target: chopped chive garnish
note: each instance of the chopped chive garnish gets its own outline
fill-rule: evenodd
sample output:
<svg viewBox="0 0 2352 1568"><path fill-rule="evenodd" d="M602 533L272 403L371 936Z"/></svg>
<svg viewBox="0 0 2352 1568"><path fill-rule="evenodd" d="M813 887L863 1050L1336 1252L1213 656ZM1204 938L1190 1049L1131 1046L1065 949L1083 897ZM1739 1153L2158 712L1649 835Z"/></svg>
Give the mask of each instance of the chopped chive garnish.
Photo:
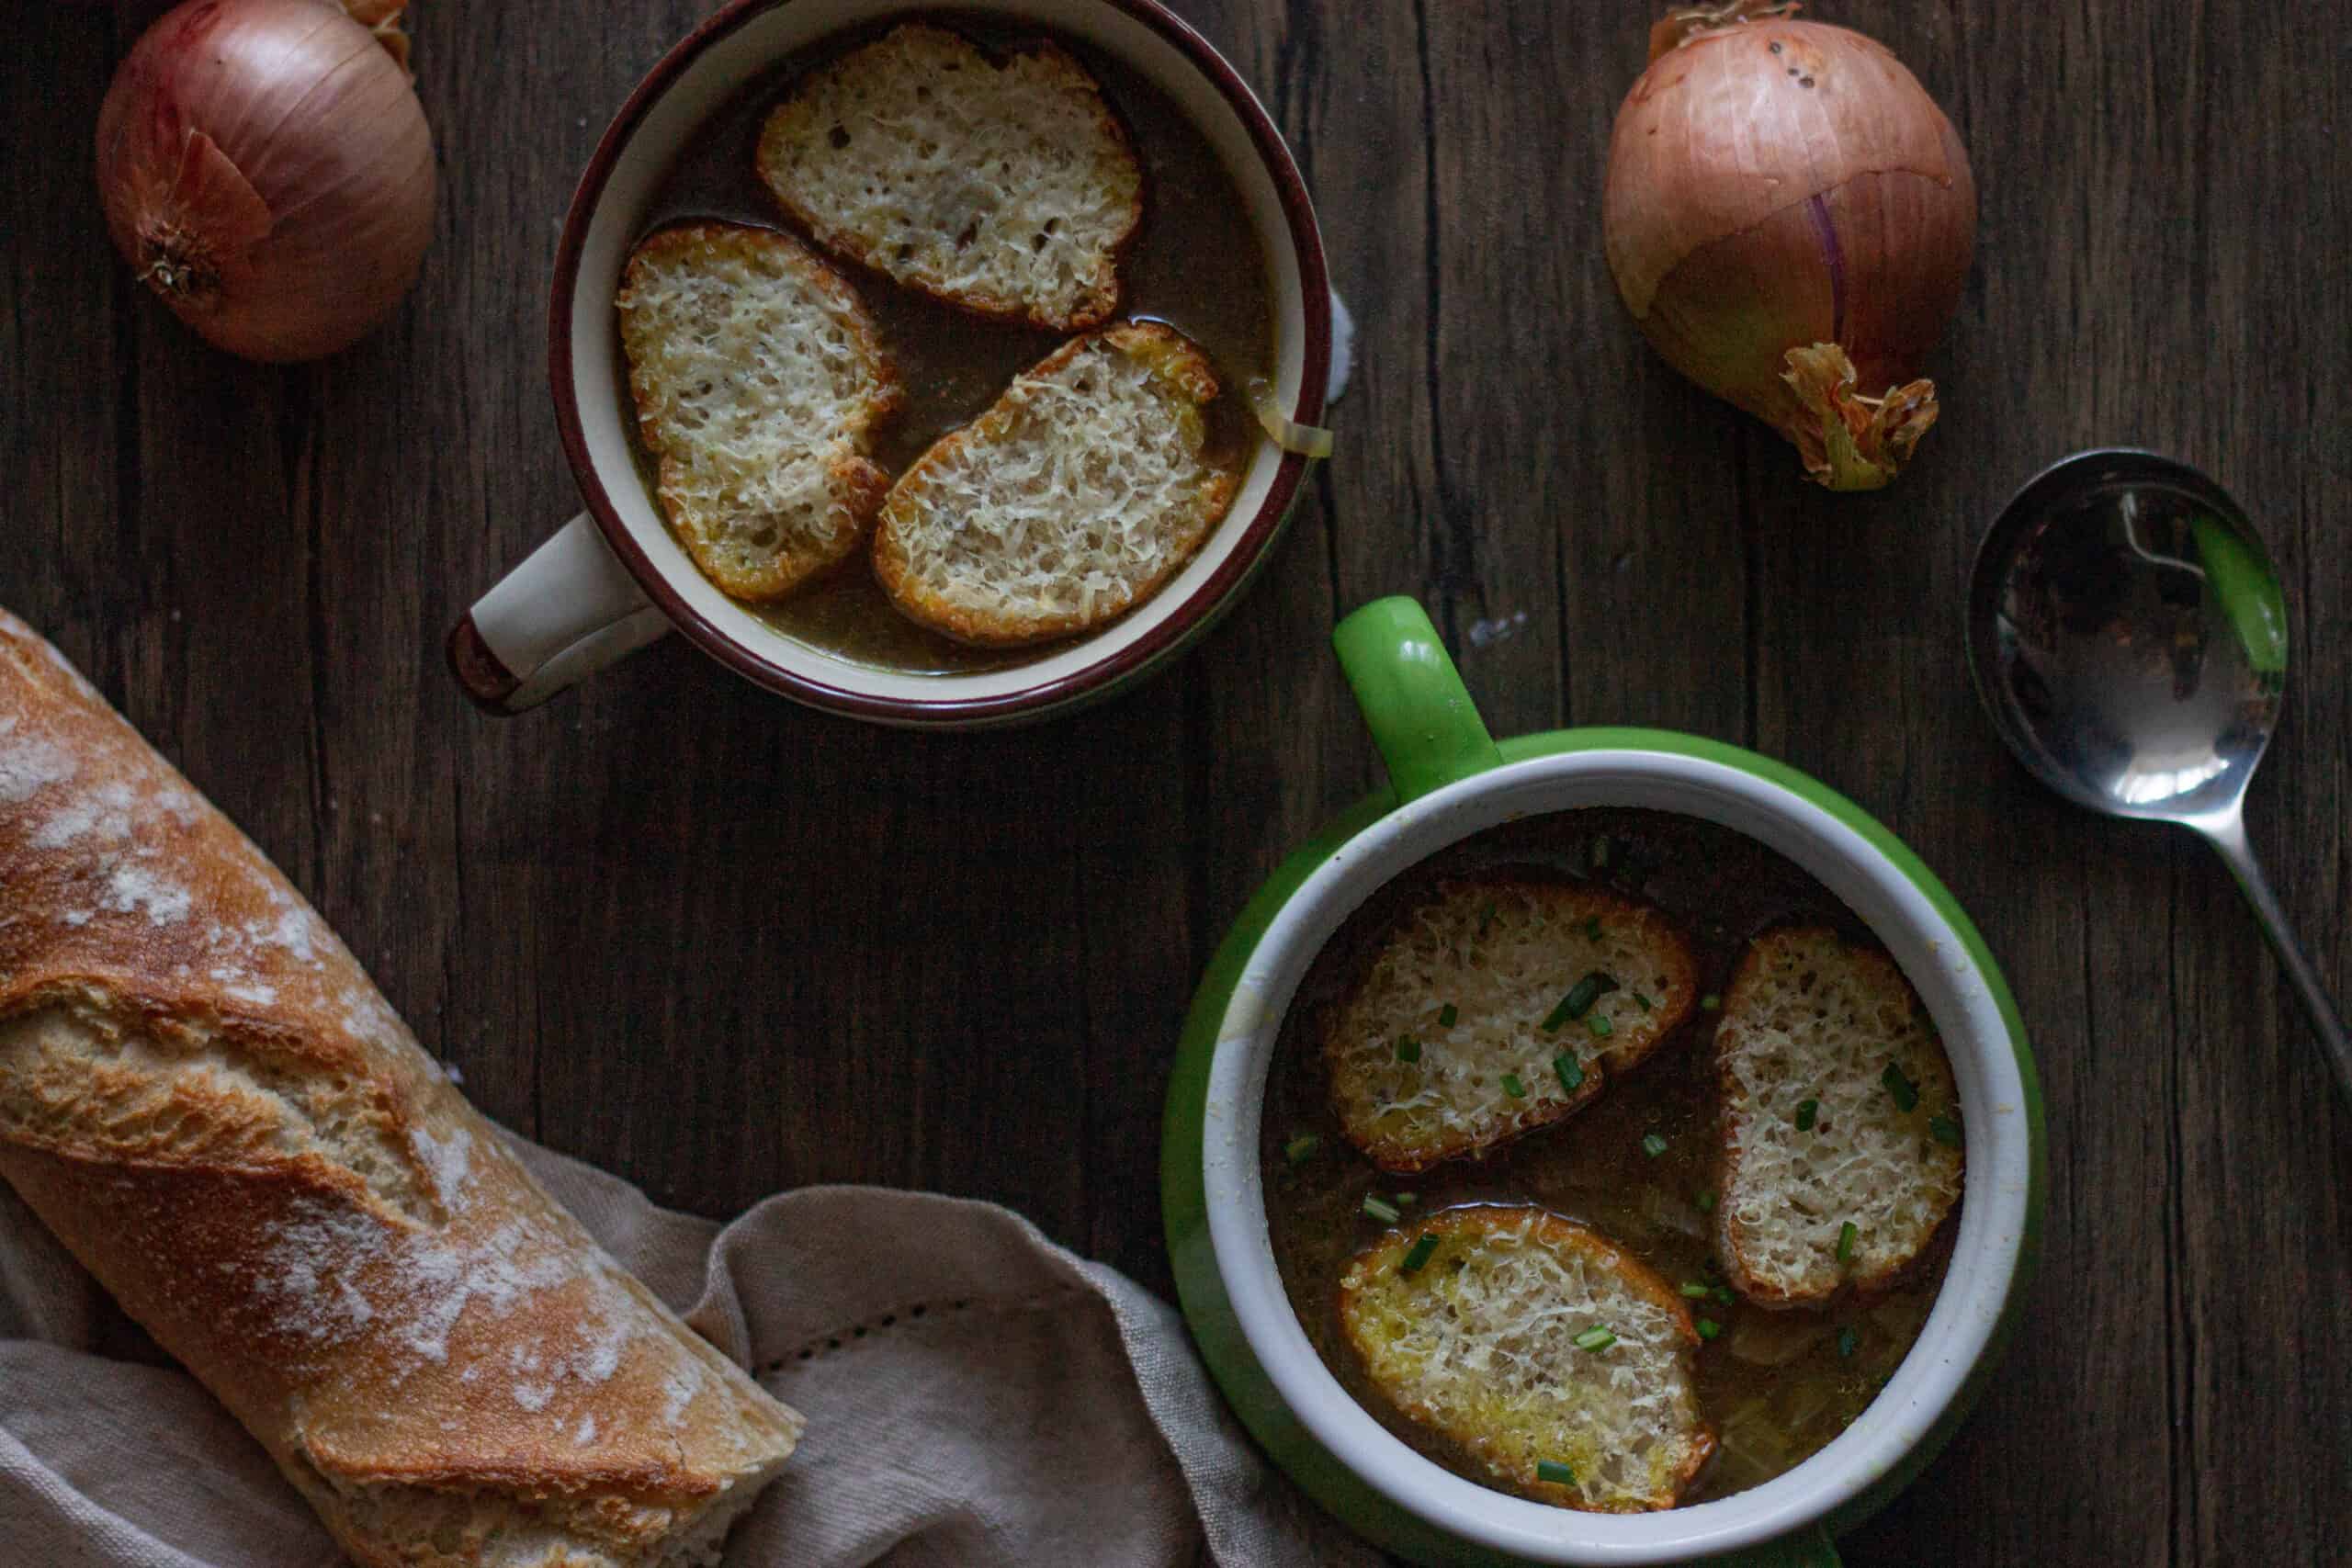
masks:
<svg viewBox="0 0 2352 1568"><path fill-rule="evenodd" d="M1450 1002L1442 1006L1439 1015L1439 1022L1442 1027L1452 1028L1456 1022L1459 1016L1458 1010L1455 1004Z"/></svg>
<svg viewBox="0 0 2352 1568"><path fill-rule="evenodd" d="M1424 1234L1413 1245L1399 1264L1399 1272L1407 1276L1417 1272L1427 1263L1438 1247L1438 1237L1433 1234Z"/></svg>
<svg viewBox="0 0 2352 1568"><path fill-rule="evenodd" d="M1679 1287L1681 1296L1689 1299L1702 1300L1711 1295L1713 1287L1702 1281L1684 1281Z"/></svg>
<svg viewBox="0 0 2352 1568"><path fill-rule="evenodd" d="M1895 1063L1889 1061L1882 1074L1882 1081L1894 1099L1899 1110L1906 1113L1914 1110L1918 1102L1918 1090Z"/></svg>
<svg viewBox="0 0 2352 1568"><path fill-rule="evenodd" d="M1418 1063L1423 1053L1421 1043L1415 1036L1404 1035L1397 1038L1395 1049L1396 1057L1398 1062L1408 1064Z"/></svg>
<svg viewBox="0 0 2352 1568"><path fill-rule="evenodd" d="M1527 1093L1524 1084L1516 1074L1504 1074L1501 1078L1501 1085L1506 1094L1514 1099L1525 1099Z"/></svg>
<svg viewBox="0 0 2352 1568"><path fill-rule="evenodd" d="M1306 1134L1295 1137L1284 1145L1284 1154L1288 1162L1295 1166L1302 1163L1312 1156L1319 1148L1321 1140L1317 1134Z"/></svg>
<svg viewBox="0 0 2352 1568"><path fill-rule="evenodd" d="M1585 1077L1584 1070L1572 1055L1564 1054L1555 1058L1553 1066L1564 1091L1572 1095L1581 1087Z"/></svg>
<svg viewBox="0 0 2352 1568"><path fill-rule="evenodd" d="M1815 1125L1818 1109L1818 1101L1815 1099L1806 1099L1799 1103L1796 1109L1794 1125L1799 1132L1811 1131Z"/></svg>
<svg viewBox="0 0 2352 1568"><path fill-rule="evenodd" d="M1708 1317L1700 1317L1696 1323L1697 1331L1703 1339L1712 1340L1717 1337L1723 1331L1723 1325L1714 1319Z"/></svg>
<svg viewBox="0 0 2352 1568"><path fill-rule="evenodd" d="M1575 984L1541 1026L1547 1031L1555 1031L1565 1022L1582 1018L1601 994L1617 988L1617 981L1600 971L1589 973Z"/></svg>
<svg viewBox="0 0 2352 1568"><path fill-rule="evenodd" d="M1566 1464L1553 1461L1539 1461L1536 1467L1537 1477L1540 1482L1562 1485L1576 1485L1576 1478L1572 1468Z"/></svg>
<svg viewBox="0 0 2352 1568"><path fill-rule="evenodd" d="M1839 1331L1836 1342L1838 1354L1842 1359L1852 1359L1860 1346L1860 1333L1855 1327L1849 1325Z"/></svg>
<svg viewBox="0 0 2352 1568"><path fill-rule="evenodd" d="M1949 1117L1939 1115L1931 1118L1929 1123L1930 1135L1938 1142L1950 1146L1960 1147L1963 1141L1962 1129L1958 1122Z"/></svg>
<svg viewBox="0 0 2352 1568"><path fill-rule="evenodd" d="M1736 1299L1735 1293L1729 1286L1724 1284L1717 1284L1713 1291L1713 1297L1721 1305L1729 1306L1736 1304Z"/></svg>
<svg viewBox="0 0 2352 1568"><path fill-rule="evenodd" d="M1400 1206L1408 1206L1417 1201L1417 1194L1408 1191L1401 1191L1394 1194L1394 1201Z"/></svg>
<svg viewBox="0 0 2352 1568"><path fill-rule="evenodd" d="M1602 925L1599 916L1589 916L1584 923L1584 932L1589 940L1598 941L1602 937Z"/></svg>
<svg viewBox="0 0 2352 1568"><path fill-rule="evenodd" d="M1859 1227L1854 1222L1849 1221L1841 1226L1835 1255L1838 1261L1841 1264L1851 1260L1859 1235Z"/></svg>
<svg viewBox="0 0 2352 1568"><path fill-rule="evenodd" d="M1668 1147L1667 1140L1661 1135L1654 1132L1645 1135L1641 1142L1641 1146L1645 1154L1650 1157L1655 1158L1661 1156L1666 1151Z"/></svg>
<svg viewBox="0 0 2352 1568"><path fill-rule="evenodd" d="M1611 856L1612 843L1607 835L1597 836L1592 844L1590 853L1591 863L1594 867L1604 869L1609 865Z"/></svg>
<svg viewBox="0 0 2352 1568"><path fill-rule="evenodd" d="M1613 1032L1613 1026L1611 1021L1605 1014L1594 1013L1588 1019L1588 1030L1594 1038L1609 1038Z"/></svg>
<svg viewBox="0 0 2352 1568"><path fill-rule="evenodd" d="M1717 1203L1717 1195L1712 1190L1705 1190L1699 1193L1695 1200L1695 1205L1702 1213L1710 1213L1713 1212Z"/></svg>
<svg viewBox="0 0 2352 1568"><path fill-rule="evenodd" d="M1394 1224L1401 1219L1401 1213L1396 1207L1374 1194L1368 1194L1363 1201L1362 1211L1364 1215L1384 1224Z"/></svg>
<svg viewBox="0 0 2352 1568"><path fill-rule="evenodd" d="M1486 935L1497 913L1497 907L1494 902L1488 901L1482 906L1478 919L1477 934L1482 937Z"/></svg>
<svg viewBox="0 0 2352 1568"><path fill-rule="evenodd" d="M1575 1337L1572 1342L1577 1348L1590 1352L1599 1352L1606 1349L1617 1343L1617 1337L1612 1331L1604 1325L1594 1325Z"/></svg>
<svg viewBox="0 0 2352 1568"><path fill-rule="evenodd" d="M1633 994L1634 1000L1641 1010L1645 1012L1652 1010L1654 1005L1650 998L1638 991Z"/></svg>
<svg viewBox="0 0 2352 1568"><path fill-rule="evenodd" d="M1721 1005L1721 997L1715 993L1706 993L1700 998L1700 1006L1702 1010L1713 1012L1718 1010Z"/></svg>

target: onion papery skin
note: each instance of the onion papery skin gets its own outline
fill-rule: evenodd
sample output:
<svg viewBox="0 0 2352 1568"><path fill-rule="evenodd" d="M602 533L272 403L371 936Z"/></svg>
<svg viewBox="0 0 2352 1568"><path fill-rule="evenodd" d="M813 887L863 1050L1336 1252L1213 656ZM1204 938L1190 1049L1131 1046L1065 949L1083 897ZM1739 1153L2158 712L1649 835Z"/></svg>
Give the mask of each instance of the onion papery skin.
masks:
<svg viewBox="0 0 2352 1568"><path fill-rule="evenodd" d="M155 22L124 60L99 111L96 164L110 234L143 281L207 341L242 356L270 363L309 360L348 347L390 312L413 281L431 234L435 181L431 135L408 75L386 42L328 0L191 0Z"/></svg>
<svg viewBox="0 0 2352 1568"><path fill-rule="evenodd" d="M1651 344L1684 376L1772 425L1799 447L1814 478L1838 488L1867 488L1890 479L1936 413L1931 385L1910 381L1959 306L1973 259L1977 209L1973 177L1957 132L1910 72L1882 44L1842 28L1769 15L1731 21L1662 50L1629 93L1616 120L1603 198L1607 256L1621 293ZM1814 385L1789 353L1833 344L1851 361L1853 387L1840 407L1829 408L1791 384ZM1859 432L1866 455L1860 467L1837 462L1835 423L1886 423L1887 429ZM1901 408L1882 417L1878 397Z"/></svg>

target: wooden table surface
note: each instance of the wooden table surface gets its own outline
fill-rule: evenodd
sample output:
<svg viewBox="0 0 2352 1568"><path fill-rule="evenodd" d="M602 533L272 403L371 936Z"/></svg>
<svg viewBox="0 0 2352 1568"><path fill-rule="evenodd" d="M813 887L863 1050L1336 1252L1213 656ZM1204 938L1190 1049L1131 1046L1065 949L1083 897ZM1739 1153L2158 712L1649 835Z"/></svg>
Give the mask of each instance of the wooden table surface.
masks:
<svg viewBox="0 0 2352 1568"><path fill-rule="evenodd" d="M1085 715L1009 735L916 738L808 714L737 680L675 638L526 718L483 718L447 678L439 639L468 602L576 507L547 396L541 315L559 219L608 112L709 0L546 7L420 1L418 80L443 160L437 233L414 295L370 342L312 368L261 369L210 352L138 291L102 231L88 151L96 103L136 26L95 5L17 6L0 78L0 339L8 498L0 601L44 629L306 889L490 1115L712 1215L800 1182L882 1181L990 1198L1166 1292L1155 1173L1162 1083L1187 993L1220 932L1282 853L1378 777L1326 643L1336 615L1393 592L1429 603L1497 734L1599 721L1665 725L1747 744L1819 775L1892 825L1948 880L2007 964L2040 1054L2052 1150L2046 1262L2005 1376L1942 1461L1848 1548L1853 1564L2302 1564L2352 1562L2352 1122L2224 871L2184 833L2098 821L2048 796L2012 765L1974 705L1960 654L1962 592L1973 544L2011 490L2049 459L2090 444L2141 443L2202 465L2243 498L2285 569L2297 665L2279 742L2252 791L2253 834L2325 972L2351 993L2352 580L2352 5L1824 2L1818 12L1888 41L1945 104L1971 149L1984 203L1976 272L1934 373L1946 408L1914 471L1882 495L1836 498L1803 484L1780 442L1674 378L1637 338L1602 263L1598 193L1611 117L1641 62L1650 7L1636 4L1178 0L1277 113L1317 197L1335 276L1363 331L1339 442L1262 581L1203 648L1146 688Z"/></svg>

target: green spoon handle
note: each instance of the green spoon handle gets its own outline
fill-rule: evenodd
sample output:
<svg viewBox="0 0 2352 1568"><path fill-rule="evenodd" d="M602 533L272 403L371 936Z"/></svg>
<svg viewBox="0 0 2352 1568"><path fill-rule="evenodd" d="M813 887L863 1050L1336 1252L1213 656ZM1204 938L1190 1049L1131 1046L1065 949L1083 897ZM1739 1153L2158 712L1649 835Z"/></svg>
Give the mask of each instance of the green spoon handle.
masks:
<svg viewBox="0 0 2352 1568"><path fill-rule="evenodd" d="M2250 848L2240 812L2235 809L2191 823L2211 844L2234 874L2299 998L2328 1058L2346 1106L2352 1110L2352 1038L2319 970L2292 931L2288 917Z"/></svg>

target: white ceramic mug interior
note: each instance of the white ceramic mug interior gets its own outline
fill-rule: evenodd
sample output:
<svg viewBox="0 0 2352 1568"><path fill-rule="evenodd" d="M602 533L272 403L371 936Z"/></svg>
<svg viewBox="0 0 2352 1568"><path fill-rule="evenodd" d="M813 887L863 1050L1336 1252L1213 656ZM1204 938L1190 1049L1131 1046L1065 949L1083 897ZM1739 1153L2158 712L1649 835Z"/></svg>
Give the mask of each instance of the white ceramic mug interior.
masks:
<svg viewBox="0 0 2352 1568"><path fill-rule="evenodd" d="M1424 796L1385 817L1331 854L1280 909L1247 962L1220 1030L1211 1069L1204 1169L1210 1232L1218 1270L1249 1345L1290 1409L1328 1451L1395 1503L1457 1539L1540 1564L1671 1563L1769 1542L1815 1522L1897 1465L1938 1420L1989 1345L2027 1236L2031 1145L2024 1084L1998 999L1965 944L1916 884L1855 829L1782 785L1716 761L1641 750L1590 750L1533 758L1485 772ZM1923 998L1943 1036L1960 1089L1966 1135L1966 1183L1951 1268L1917 1342L1882 1393L1843 1434L1783 1476L1726 1498L1642 1516L1579 1513L1520 1499L1464 1480L1422 1457L1372 1418L1340 1384L1312 1348L1284 1293L1270 1244L1258 1154L1264 1096L1275 1040L1296 988L1323 945L1371 893L1439 851L1487 828L1529 815L1599 806L1663 809L1722 824L1767 845L1816 878L1879 935Z"/></svg>
<svg viewBox="0 0 2352 1568"><path fill-rule="evenodd" d="M631 648L675 624L725 662L800 700L885 722L991 722L1083 700L1172 654L1237 593L1279 529L1304 472L1304 460L1261 443L1227 516L1193 559L1148 603L1107 627L1003 668L955 674L913 674L873 668L797 641L761 620L705 580L662 521L638 474L624 423L624 365L613 300L629 249L665 174L696 131L738 93L792 56L830 37L915 13L903 0L787 0L729 7L674 51L616 119L586 176L561 256L550 328L560 420L590 514L572 528L573 569L560 571L554 542L537 585L577 602L605 593L608 621L629 609L627 581L598 583L592 518L665 618L616 637ZM966 0L955 7L1074 37L1120 60L1169 96L1202 131L1234 180L1263 250L1276 305L1274 392L1283 408L1319 419L1329 351L1329 290L1305 189L1262 109L1241 79L1178 18L1145 0ZM510 580L483 601L508 622L529 612ZM540 631L540 649L575 630L560 624ZM535 612L542 622L560 621L570 604ZM515 662L487 636L503 663Z"/></svg>

